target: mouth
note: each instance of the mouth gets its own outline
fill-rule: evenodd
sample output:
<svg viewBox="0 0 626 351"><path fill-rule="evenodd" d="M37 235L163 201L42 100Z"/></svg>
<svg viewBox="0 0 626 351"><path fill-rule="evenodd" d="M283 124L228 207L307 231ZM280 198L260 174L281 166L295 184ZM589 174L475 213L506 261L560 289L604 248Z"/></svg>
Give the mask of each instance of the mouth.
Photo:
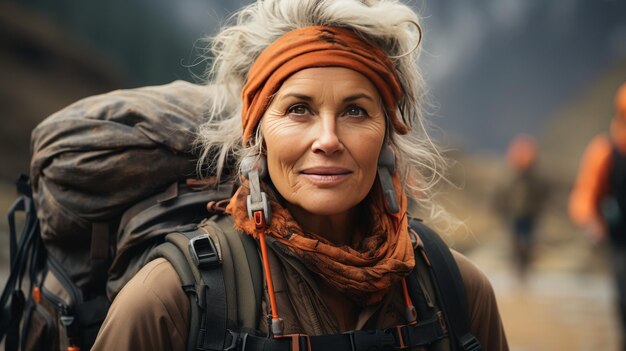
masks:
<svg viewBox="0 0 626 351"><path fill-rule="evenodd" d="M345 168L335 167L314 167L312 168L308 168L300 172L300 174L312 182L319 185L324 185L328 186L333 185L340 183L348 178L353 172Z"/></svg>

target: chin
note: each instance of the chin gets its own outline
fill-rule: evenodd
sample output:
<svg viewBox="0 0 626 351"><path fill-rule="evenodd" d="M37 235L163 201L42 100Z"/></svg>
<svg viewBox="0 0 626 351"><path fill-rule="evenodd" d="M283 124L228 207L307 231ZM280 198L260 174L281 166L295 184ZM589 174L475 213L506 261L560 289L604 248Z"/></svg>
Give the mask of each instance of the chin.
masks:
<svg viewBox="0 0 626 351"><path fill-rule="evenodd" d="M361 202L353 201L345 201L348 200L344 197L339 197L331 199L319 199L311 198L310 200L300 204L299 207L305 211L314 215L323 216L331 216L341 214L346 212L356 207Z"/></svg>

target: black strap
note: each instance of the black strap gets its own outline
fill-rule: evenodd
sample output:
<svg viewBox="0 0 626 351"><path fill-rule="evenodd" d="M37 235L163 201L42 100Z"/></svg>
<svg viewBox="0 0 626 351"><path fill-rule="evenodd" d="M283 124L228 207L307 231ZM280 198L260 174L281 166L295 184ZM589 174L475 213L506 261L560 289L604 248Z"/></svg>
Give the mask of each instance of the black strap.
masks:
<svg viewBox="0 0 626 351"><path fill-rule="evenodd" d="M224 350L259 351L315 351L319 350L348 351L389 350L405 350L428 345L442 338L446 335L440 322L436 318L413 325L407 325L397 326L383 330L352 331L340 334L313 336L298 334L275 338L270 338L243 332L241 333L230 332L232 343Z"/></svg>
<svg viewBox="0 0 626 351"><path fill-rule="evenodd" d="M24 275L28 266L32 291L33 278L45 260L44 251L40 248L43 244L39 235L39 222L36 215L35 205L31 196L28 178L22 177L18 180L17 187L21 195L15 202L9 210L8 217L10 240L10 253L11 268L10 275L0 298L0 342L6 336L5 344L6 350L17 350L19 346L19 324L24 310L26 298L21 288ZM15 216L16 212L25 212L25 222L18 240L15 224Z"/></svg>
<svg viewBox="0 0 626 351"><path fill-rule="evenodd" d="M425 252L431 264L431 270L435 284L435 289L438 295L440 303L444 311L445 318L450 328L449 332L456 341L461 350L468 351L478 351L482 350L480 343L476 337L471 334L467 301L467 297L461 274L450 250L440 236L420 221L415 219L410 219L410 227L417 232L421 239L424 247Z"/></svg>
<svg viewBox="0 0 626 351"><path fill-rule="evenodd" d="M213 239L200 229L195 230L183 233L190 239L189 246L189 250L194 262L198 268L202 279L203 286L200 286L197 292L200 308L204 311L197 340L197 350L223 350L226 348L228 323L227 305L224 276L221 268L220 258Z"/></svg>

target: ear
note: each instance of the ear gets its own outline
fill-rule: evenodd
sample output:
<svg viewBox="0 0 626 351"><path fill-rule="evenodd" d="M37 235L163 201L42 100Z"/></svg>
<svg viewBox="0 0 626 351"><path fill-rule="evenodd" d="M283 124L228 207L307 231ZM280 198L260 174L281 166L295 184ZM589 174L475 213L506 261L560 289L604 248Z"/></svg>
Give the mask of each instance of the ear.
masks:
<svg viewBox="0 0 626 351"><path fill-rule="evenodd" d="M385 143L381 150L378 161L378 177L381 185L385 200L385 205L389 213L395 214L399 212L399 207L393 182L392 175L395 171L395 154L389 144Z"/></svg>

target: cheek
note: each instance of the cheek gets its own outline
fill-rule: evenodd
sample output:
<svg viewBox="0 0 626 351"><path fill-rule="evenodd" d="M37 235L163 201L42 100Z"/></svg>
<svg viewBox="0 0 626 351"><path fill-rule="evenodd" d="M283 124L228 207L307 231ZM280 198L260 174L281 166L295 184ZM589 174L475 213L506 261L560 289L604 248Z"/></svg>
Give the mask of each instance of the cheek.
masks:
<svg viewBox="0 0 626 351"><path fill-rule="evenodd" d="M268 169L269 175L274 184L279 185L283 182L285 170L285 161L284 149L276 146L275 144L269 143L266 149L266 157L268 165Z"/></svg>
<svg viewBox="0 0 626 351"><path fill-rule="evenodd" d="M268 123L267 128L264 128L264 135L266 155L269 175L272 182L282 194L290 185L290 175L296 164L299 158L300 150L296 147L301 143L298 143L298 138L294 138L295 133L283 133L284 129L278 128L272 123Z"/></svg>
<svg viewBox="0 0 626 351"><path fill-rule="evenodd" d="M359 157L361 168L363 172L364 179L366 183L371 184L376 176L378 168L378 158L380 147L375 148L368 148L361 151L358 157Z"/></svg>
<svg viewBox="0 0 626 351"><path fill-rule="evenodd" d="M381 126L376 126L367 130L363 130L359 133L356 133L352 139L351 144L352 144L351 153L356 161L359 165L367 179L372 178L376 175L379 155L384 139L385 128L384 130L384 124Z"/></svg>

